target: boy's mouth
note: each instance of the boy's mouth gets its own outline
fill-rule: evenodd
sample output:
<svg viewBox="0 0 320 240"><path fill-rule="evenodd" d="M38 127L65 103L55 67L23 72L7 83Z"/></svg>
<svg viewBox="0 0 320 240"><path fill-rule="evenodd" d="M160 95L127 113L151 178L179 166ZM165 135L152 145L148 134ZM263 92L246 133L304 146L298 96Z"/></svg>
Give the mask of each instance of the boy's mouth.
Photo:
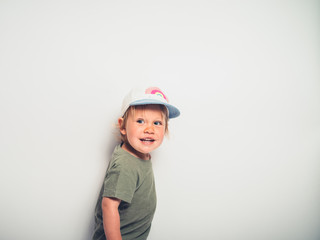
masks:
<svg viewBox="0 0 320 240"><path fill-rule="evenodd" d="M143 138L141 139L140 140L140 141L145 142L154 142L155 140L151 138Z"/></svg>

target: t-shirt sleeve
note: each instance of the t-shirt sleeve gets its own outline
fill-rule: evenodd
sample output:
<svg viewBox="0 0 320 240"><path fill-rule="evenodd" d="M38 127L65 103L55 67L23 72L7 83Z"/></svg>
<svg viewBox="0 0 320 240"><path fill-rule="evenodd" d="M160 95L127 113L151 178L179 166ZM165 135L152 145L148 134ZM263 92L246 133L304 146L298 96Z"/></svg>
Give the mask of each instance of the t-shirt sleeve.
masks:
<svg viewBox="0 0 320 240"><path fill-rule="evenodd" d="M103 197L112 197L117 198L126 202L131 203L134 193L136 189L137 177L133 170L128 166L124 164L118 163L114 163L110 168L107 173L104 183L104 188Z"/></svg>

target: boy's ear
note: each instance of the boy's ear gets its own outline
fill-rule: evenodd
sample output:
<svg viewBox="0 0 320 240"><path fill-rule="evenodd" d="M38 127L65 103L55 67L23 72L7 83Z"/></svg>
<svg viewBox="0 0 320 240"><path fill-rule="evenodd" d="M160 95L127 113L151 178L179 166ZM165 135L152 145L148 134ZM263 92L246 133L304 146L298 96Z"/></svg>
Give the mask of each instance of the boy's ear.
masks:
<svg viewBox="0 0 320 240"><path fill-rule="evenodd" d="M121 134L124 135L126 134L126 130L124 125L123 127L123 123L124 119L123 118L119 118L118 120L118 124L120 131Z"/></svg>

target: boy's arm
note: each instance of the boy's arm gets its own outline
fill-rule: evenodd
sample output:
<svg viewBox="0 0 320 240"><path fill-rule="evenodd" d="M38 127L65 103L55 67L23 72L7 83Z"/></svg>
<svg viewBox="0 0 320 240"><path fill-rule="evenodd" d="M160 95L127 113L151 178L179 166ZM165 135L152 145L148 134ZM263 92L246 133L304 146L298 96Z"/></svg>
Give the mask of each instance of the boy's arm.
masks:
<svg viewBox="0 0 320 240"><path fill-rule="evenodd" d="M122 239L120 231L120 218L118 210L119 205L121 201L120 199L114 198L103 197L102 204L103 222L105 234L108 240L120 240Z"/></svg>

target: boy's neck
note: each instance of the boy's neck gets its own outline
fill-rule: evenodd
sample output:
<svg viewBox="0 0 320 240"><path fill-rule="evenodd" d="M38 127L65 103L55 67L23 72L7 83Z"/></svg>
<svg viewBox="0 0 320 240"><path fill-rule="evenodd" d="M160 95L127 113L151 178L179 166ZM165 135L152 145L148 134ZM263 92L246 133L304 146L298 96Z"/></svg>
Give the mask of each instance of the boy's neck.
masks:
<svg viewBox="0 0 320 240"><path fill-rule="evenodd" d="M123 149L129 153L130 154L134 156L143 160L149 160L151 159L151 155L148 153L144 154L144 153L139 152L132 147L129 143L125 142L124 142L121 147Z"/></svg>

